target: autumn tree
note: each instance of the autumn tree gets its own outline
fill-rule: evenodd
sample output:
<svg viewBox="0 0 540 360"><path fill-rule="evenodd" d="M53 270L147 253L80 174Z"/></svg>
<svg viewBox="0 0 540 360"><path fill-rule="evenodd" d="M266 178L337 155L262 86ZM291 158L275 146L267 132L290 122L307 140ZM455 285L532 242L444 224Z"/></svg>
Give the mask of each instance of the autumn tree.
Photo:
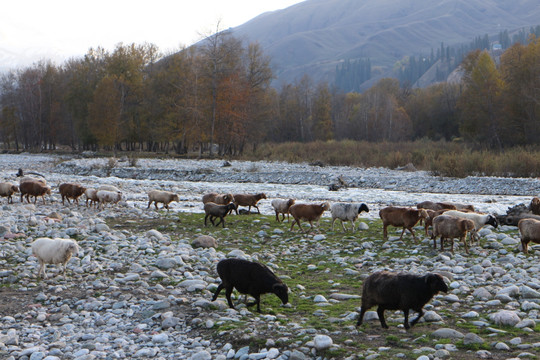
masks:
<svg viewBox="0 0 540 360"><path fill-rule="evenodd" d="M469 54L466 58L463 63L464 74L463 81L465 88L459 100L458 105L462 112L459 132L471 140L490 145L502 150L501 134L503 127L502 128L501 105L501 92L503 88L503 82L495 63L487 51L476 51Z"/></svg>
<svg viewBox="0 0 540 360"><path fill-rule="evenodd" d="M334 135L333 124L331 114L332 110L331 105L331 95L327 83L320 83L317 88L314 96L313 105L313 132L315 140L322 140L324 141L333 139Z"/></svg>

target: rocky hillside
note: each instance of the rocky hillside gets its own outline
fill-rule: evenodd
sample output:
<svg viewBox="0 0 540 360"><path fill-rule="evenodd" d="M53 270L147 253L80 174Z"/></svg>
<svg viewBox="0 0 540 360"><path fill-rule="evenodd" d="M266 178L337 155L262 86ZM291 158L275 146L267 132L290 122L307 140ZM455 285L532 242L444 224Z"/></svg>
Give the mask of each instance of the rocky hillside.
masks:
<svg viewBox="0 0 540 360"><path fill-rule="evenodd" d="M306 73L316 80L333 81L336 65L346 59L370 58L377 76L387 76L395 62L406 56L430 53L431 49L437 49L442 43L452 45L470 42L474 37L486 34L493 36L506 29L510 31L539 24L540 8L536 0L522 0L515 2L495 0L344 0L308 0L282 10L265 13L232 30L235 35L260 43L268 54L273 58L277 76L276 85L282 82L290 82Z"/></svg>

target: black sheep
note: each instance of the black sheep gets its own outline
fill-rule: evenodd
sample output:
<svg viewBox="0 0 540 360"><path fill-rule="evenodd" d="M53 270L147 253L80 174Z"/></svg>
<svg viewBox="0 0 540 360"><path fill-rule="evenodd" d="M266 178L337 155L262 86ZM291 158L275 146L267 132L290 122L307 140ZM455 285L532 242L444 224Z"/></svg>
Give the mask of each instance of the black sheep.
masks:
<svg viewBox="0 0 540 360"><path fill-rule="evenodd" d="M225 288L229 307L235 309L231 299L231 295L233 288L243 294L248 294L255 298L255 302L246 304L250 306L257 304L257 311L261 313L260 306L260 295L267 293L274 293L285 305L288 301L288 288L268 267L262 264L241 259L231 258L233 259L225 259L220 261L217 266L217 271L222 281L213 296L212 301L216 300L221 290Z"/></svg>
<svg viewBox="0 0 540 360"><path fill-rule="evenodd" d="M236 203L230 203L225 205L221 205L209 202L204 205L205 217L204 221L205 227L207 224L207 219L209 218L211 222L214 226L218 226L221 222L223 228L225 223L224 218L233 210L237 209ZM221 219L217 224L213 221L217 218Z"/></svg>
<svg viewBox="0 0 540 360"><path fill-rule="evenodd" d="M429 273L423 276L405 273L394 273L386 271L381 271L370 275L363 283L362 304L357 326L362 324L363 317L366 311L373 306L378 305L377 312L380 321L383 328L388 328L384 316L384 310L402 310L404 313L404 324L406 330L417 323L420 318L424 315L423 308L425 304L433 298L439 291L447 292L448 288L441 275L432 273ZM410 327L408 321L408 316L411 309L419 313L418 317L411 322Z"/></svg>

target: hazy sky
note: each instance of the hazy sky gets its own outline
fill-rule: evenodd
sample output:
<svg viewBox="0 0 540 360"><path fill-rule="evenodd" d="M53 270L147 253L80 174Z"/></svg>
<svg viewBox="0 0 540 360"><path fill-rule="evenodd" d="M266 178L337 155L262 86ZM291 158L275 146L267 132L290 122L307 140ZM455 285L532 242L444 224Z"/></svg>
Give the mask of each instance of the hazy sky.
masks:
<svg viewBox="0 0 540 360"><path fill-rule="evenodd" d="M129 44L134 43L141 44L145 42L156 44L162 52L166 52L178 49L184 45L189 45L214 32L219 21L222 29L238 26L264 12L285 8L302 0L108 0L94 0L90 1L70 0L3 0L0 6L0 67L15 67L28 65L43 58L60 62L69 57L78 57L84 55L90 47L101 46L108 50L112 50L119 43Z"/></svg>

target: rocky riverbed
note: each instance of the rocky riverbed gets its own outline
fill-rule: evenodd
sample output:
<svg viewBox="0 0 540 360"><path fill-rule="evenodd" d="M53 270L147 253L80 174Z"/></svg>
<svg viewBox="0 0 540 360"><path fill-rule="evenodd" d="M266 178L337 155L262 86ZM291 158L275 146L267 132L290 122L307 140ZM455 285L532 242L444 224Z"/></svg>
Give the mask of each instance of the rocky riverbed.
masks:
<svg viewBox="0 0 540 360"><path fill-rule="evenodd" d="M474 178L452 179L433 177L426 173L263 162L238 162L183 160L115 160L88 158L73 159L44 155L0 155L0 177L13 181L18 168L43 174L54 189L46 204L21 204L18 198L10 205L1 197L0 248L0 358L5 359L226 359L401 358L410 359L537 358L540 354L540 250L533 248L528 256L518 251L519 237L516 227L483 228L480 243L473 245L468 256L459 245L454 253L435 251L428 236L415 245L409 235L399 241L399 228L383 243L377 209L390 204L412 205L421 200L444 200L471 203L483 211L503 213L507 207L528 201L540 192L537 179ZM226 228L204 227L200 197L207 191L232 192L266 192L269 199L294 197L300 201L365 201L372 209L356 232L331 231L328 217L321 221L321 230L302 233L288 231L289 223L276 223L268 199L261 202L261 215L229 216ZM426 307L426 316L408 332L403 329L403 313L387 311L388 330L381 329L375 310L367 313L364 326L356 328L362 280L372 272L384 269L417 273L438 272L446 277L450 293L437 295ZM290 303L283 306L273 294L264 295L261 314L241 303L230 310L222 294L214 303L209 300L220 281L215 271L216 262L227 257L242 257L267 263L290 287ZM79 205L63 206L56 189L65 180L93 186L110 183L121 188L125 199L117 206L98 210ZM38 265L30 250L31 241L42 236L77 239L82 251L69 262L65 277L52 265L47 266L48 280L36 278ZM146 191L157 188L175 191L181 196L170 212L147 209ZM340 177L348 187L338 191L327 190ZM217 241L217 247L200 247L208 235Z"/></svg>

